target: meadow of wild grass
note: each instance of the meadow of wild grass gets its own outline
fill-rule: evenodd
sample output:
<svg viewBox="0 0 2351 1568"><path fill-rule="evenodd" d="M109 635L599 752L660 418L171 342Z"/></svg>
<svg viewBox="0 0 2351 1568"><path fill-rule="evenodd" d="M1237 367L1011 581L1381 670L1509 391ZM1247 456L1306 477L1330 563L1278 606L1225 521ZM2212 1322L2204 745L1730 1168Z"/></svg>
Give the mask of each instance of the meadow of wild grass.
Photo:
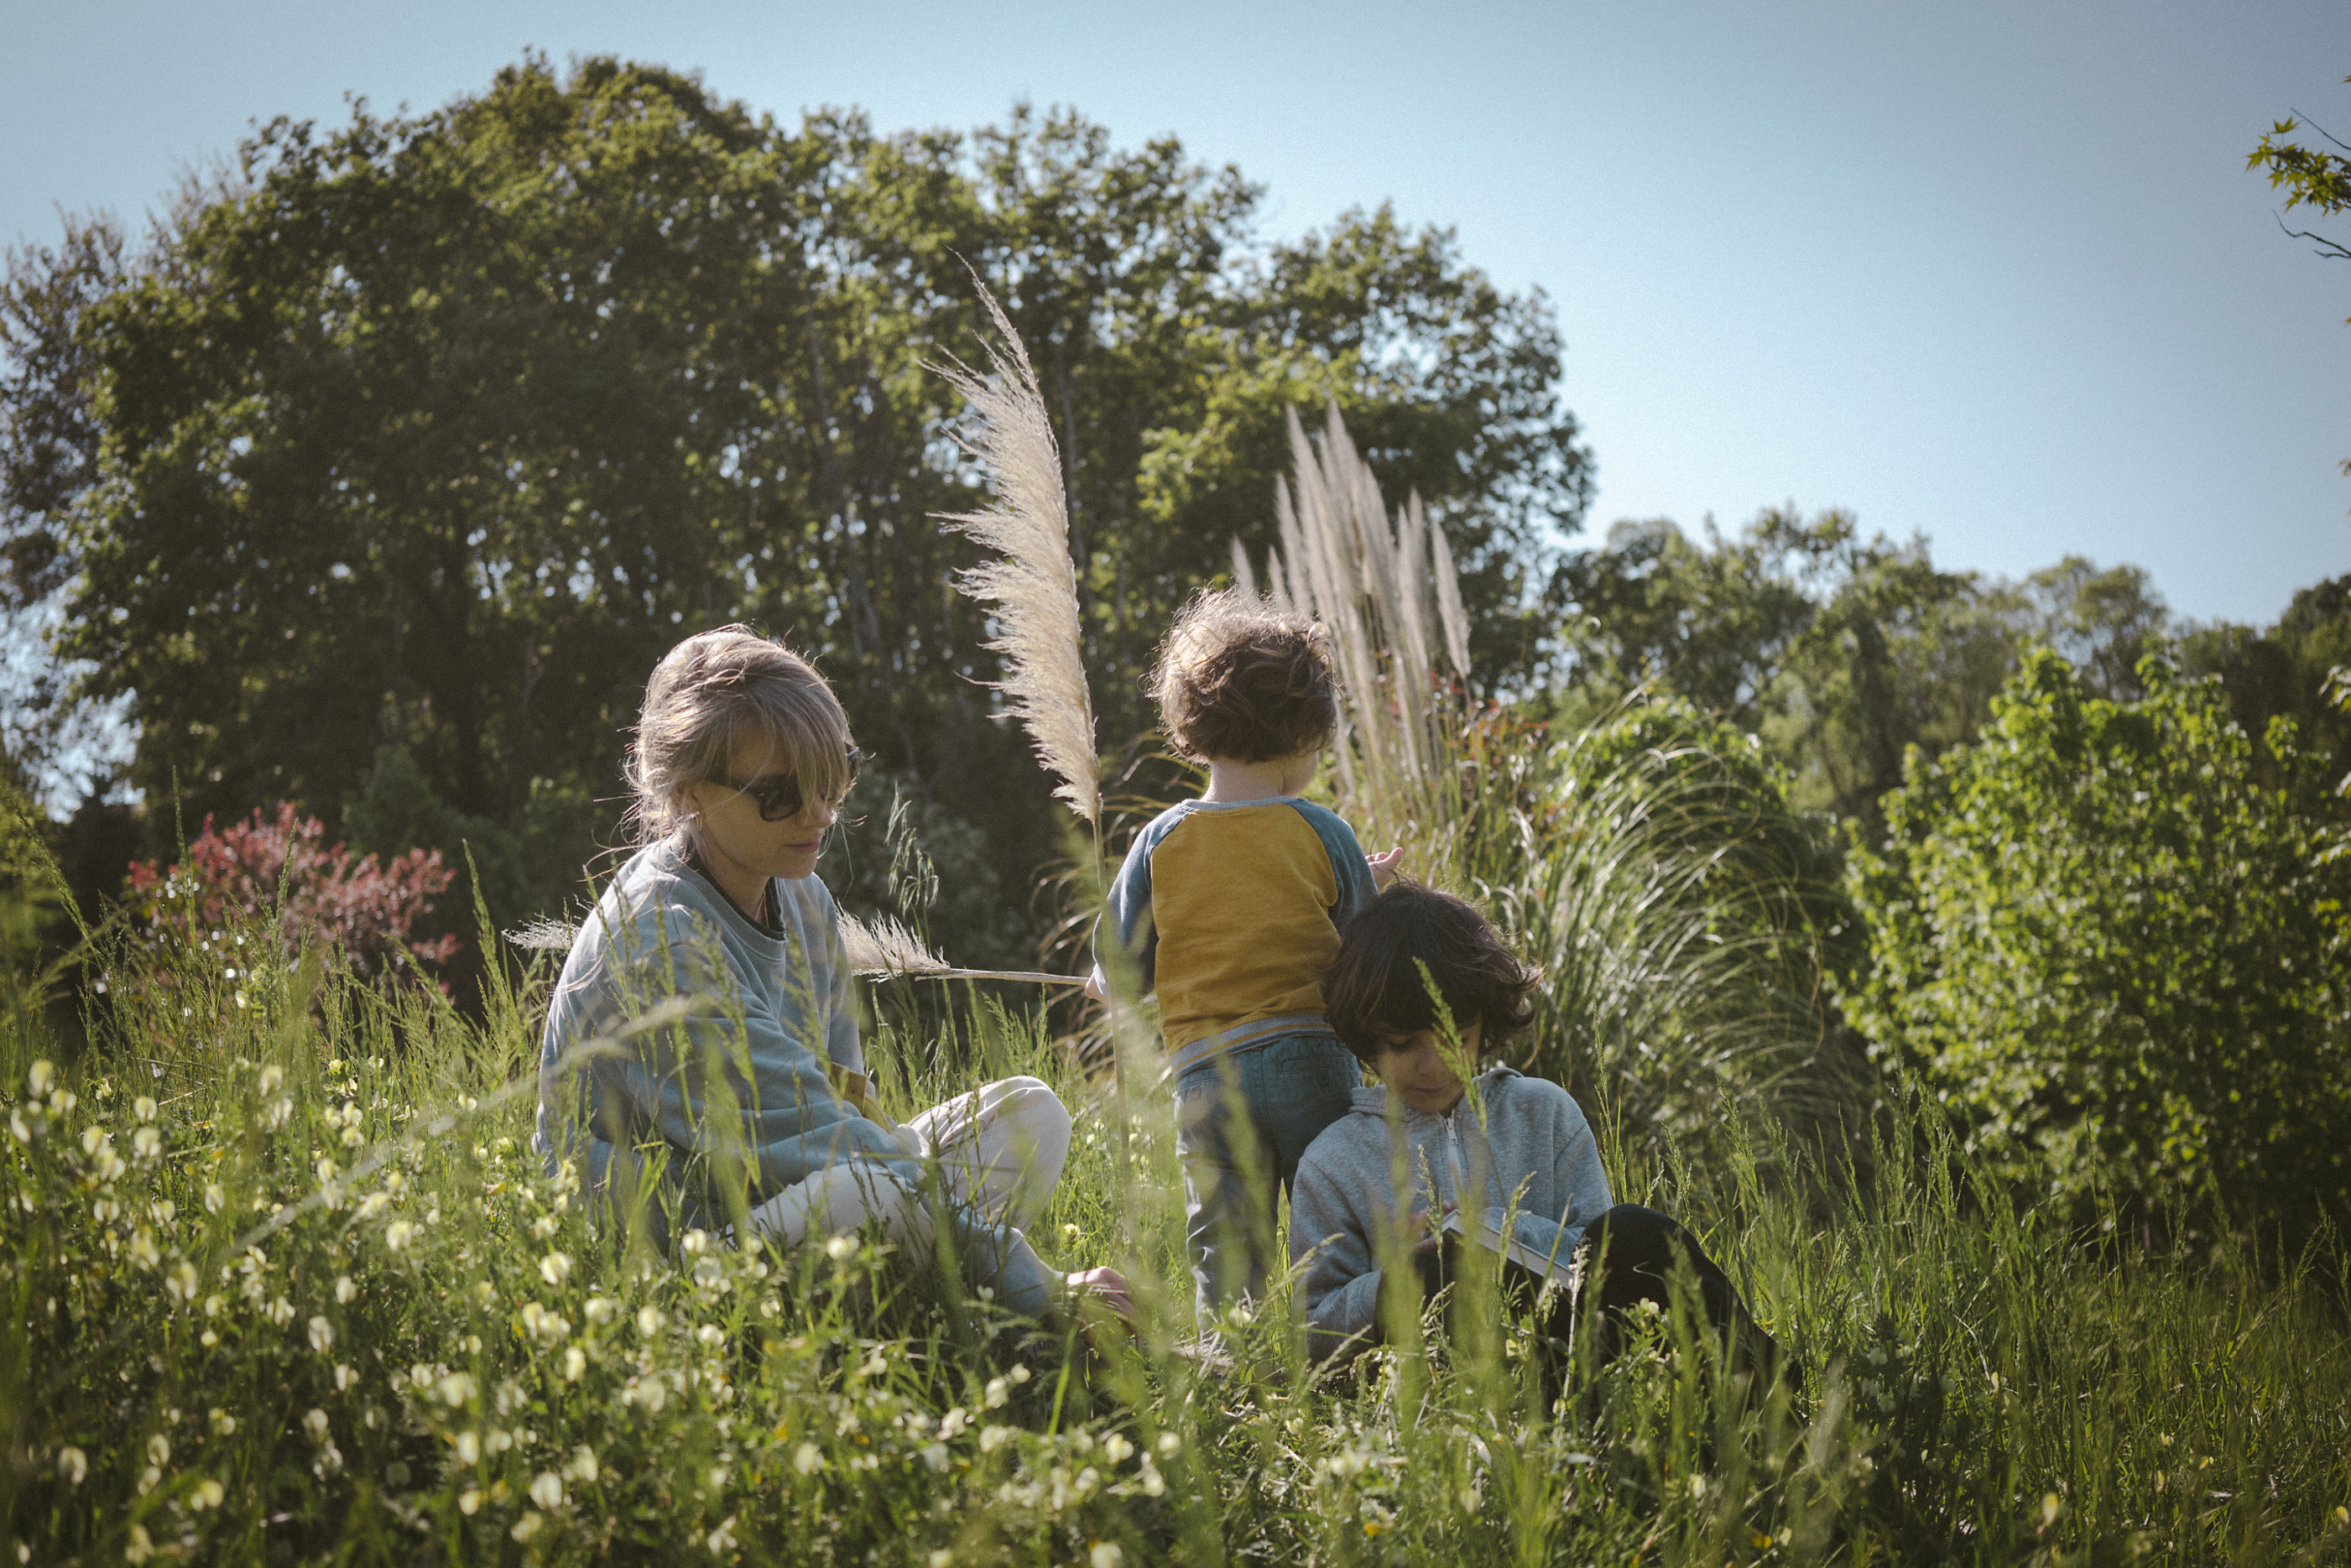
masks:
<svg viewBox="0 0 2351 1568"><path fill-rule="evenodd" d="M0 1047L8 1113L0 1265L10 1325L0 1354L0 1531L20 1562L592 1560L876 1562L1777 1562L2345 1561L2351 1538L2351 1376L2340 1251L2263 1267L2224 1243L2154 1254L2111 1232L2063 1227L1974 1173L1929 1106L1882 1105L1858 1161L1809 1154L1760 1101L1725 1100L1696 1161L1595 1106L1618 1192L1684 1216L1809 1372L1804 1397L1742 1402L1674 1318L1605 1372L1582 1369L1557 1408L1541 1408L1522 1335L1390 1346L1341 1374L1305 1366L1284 1298L1223 1324L1221 1359L1194 1344L1166 1103L1078 1078L1034 1016L980 997L919 1012L886 988L869 1040L887 1096L904 1110L1010 1070L1045 1076L1078 1113L1078 1142L1038 1243L1068 1266L1115 1258L1138 1280L1137 1338L1020 1321L868 1239L780 1252L689 1233L672 1256L596 1224L569 1172L546 1173L528 1151L541 967L471 1022L421 988L391 999L311 957L290 961L258 930L199 931L110 965L72 1062L19 994Z"/></svg>

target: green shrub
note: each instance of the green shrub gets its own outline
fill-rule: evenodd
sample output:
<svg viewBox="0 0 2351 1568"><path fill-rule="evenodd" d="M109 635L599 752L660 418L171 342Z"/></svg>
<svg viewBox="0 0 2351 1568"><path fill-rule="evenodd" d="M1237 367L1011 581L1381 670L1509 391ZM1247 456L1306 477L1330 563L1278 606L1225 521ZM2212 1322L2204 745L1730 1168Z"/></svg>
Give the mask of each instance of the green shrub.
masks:
<svg viewBox="0 0 2351 1568"><path fill-rule="evenodd" d="M2351 1214L2351 1057L2344 1019L2351 996L2344 914L2351 863L2320 864L2329 831L2282 792L2257 783L2252 752L2216 681L2185 679L2159 654L2141 661L2145 699L2120 704L2090 698L2067 663L2045 649L2028 658L1978 741L1927 764L1911 757L1904 786L1886 798L1888 838L1880 853L1856 855L1852 890L1870 925L1869 964L1848 995L1849 1014L1879 1046L1898 1052L1967 1123L1971 1146L2006 1177L2074 1197L2107 1189L2141 1216L2163 1208L2304 1235L2320 1217ZM2291 728L2280 724L2268 739L2278 757L2293 760Z"/></svg>

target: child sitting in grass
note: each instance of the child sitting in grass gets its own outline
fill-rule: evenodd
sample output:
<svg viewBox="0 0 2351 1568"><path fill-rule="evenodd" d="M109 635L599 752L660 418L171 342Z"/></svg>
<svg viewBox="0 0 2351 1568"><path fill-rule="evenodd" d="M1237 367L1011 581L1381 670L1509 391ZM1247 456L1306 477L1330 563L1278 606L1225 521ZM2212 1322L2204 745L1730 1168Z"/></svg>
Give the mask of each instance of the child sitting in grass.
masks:
<svg viewBox="0 0 2351 1568"><path fill-rule="evenodd" d="M1153 680L1168 736L1180 752L1208 766L1208 791L1160 814L1136 837L1108 893L1108 932L1098 930L1094 995L1127 963L1143 992L1155 990L1175 1090L1196 1304L1204 1316L1231 1298L1258 1296L1281 1253L1273 1234L1279 1197L1310 1142L1346 1109L1360 1069L1324 1018L1320 978L1340 950L1340 926L1371 900L1402 853L1367 858L1349 825L1326 808L1300 799L1338 725L1337 682L1326 633L1308 618L1281 614L1257 595L1230 590L1195 597L1171 627Z"/></svg>
<svg viewBox="0 0 2351 1568"><path fill-rule="evenodd" d="M1465 1083L1456 1069L1530 1022L1537 975L1516 959L1474 905L1442 892L1404 884L1389 890L1351 923L1324 986L1325 1011L1335 1032L1379 1079L1379 1086L1356 1090L1349 1114L1321 1133L1300 1161L1292 1193L1291 1256L1305 1267L1302 1289L1315 1355L1346 1354L1379 1337L1383 1248L1402 1247L1414 1261L1414 1279L1400 1282L1414 1312L1446 1282L1440 1229L1446 1215L1459 1211L1471 1231L1504 1232L1534 1257L1575 1267L1579 1283L1567 1322L1579 1321L1586 1298L1597 1306L1604 1337L1599 1361L1612 1352L1617 1322L1642 1300L1670 1305L1669 1281L1677 1257L1686 1260L1709 1323L1761 1367L1776 1363L1776 1348L1690 1233L1668 1217L1639 1205L1615 1205L1590 1126L1566 1089L1497 1065ZM1432 986L1449 1015L1458 1049L1444 1040Z"/></svg>

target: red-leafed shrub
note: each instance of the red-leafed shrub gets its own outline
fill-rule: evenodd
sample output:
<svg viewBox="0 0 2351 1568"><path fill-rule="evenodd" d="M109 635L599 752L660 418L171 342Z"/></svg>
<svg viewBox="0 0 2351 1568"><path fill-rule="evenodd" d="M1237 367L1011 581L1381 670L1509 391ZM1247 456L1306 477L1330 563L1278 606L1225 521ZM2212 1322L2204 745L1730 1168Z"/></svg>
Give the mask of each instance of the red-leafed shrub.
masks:
<svg viewBox="0 0 2351 1568"><path fill-rule="evenodd" d="M323 824L282 801L272 822L256 809L252 819L218 830L208 815L202 831L189 846L185 862L161 871L152 860L131 866L131 906L152 931L196 941L206 932L277 920L288 959L306 943L330 945L362 979L391 981L407 969L396 956L402 948L422 963L444 964L462 946L455 935L412 941L411 931L456 876L437 851L411 850L380 865L376 856L353 857L341 841L325 846Z"/></svg>

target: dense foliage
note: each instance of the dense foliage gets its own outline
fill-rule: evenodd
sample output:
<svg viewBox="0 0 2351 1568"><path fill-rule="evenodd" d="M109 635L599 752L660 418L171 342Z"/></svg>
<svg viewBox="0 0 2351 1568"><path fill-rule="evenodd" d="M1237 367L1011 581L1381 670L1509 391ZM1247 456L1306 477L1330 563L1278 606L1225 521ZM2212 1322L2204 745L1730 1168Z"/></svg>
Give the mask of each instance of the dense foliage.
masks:
<svg viewBox="0 0 2351 1568"><path fill-rule="evenodd" d="M1980 739L1931 762L1914 756L1903 787L1887 798L1884 847L1855 857L1854 895L1870 925L1870 968L1847 1003L1856 1024L1900 1054L1963 1118L1986 1168L2063 1195L2113 1194L2129 1214L2157 1210L2305 1237L2321 1218L2351 1219L2351 864L2326 854L2335 833L2296 806L2293 789L2264 784L2215 681L2185 678L2161 656L2141 662L2145 698L2121 704L2094 696L2066 661L2045 650L2029 657ZM2269 749L2291 769L2301 761L2288 725L2276 726Z"/></svg>
<svg viewBox="0 0 2351 1568"><path fill-rule="evenodd" d="M437 852L415 848L381 864L375 855L354 856L343 842L326 843L324 825L282 801L273 819L256 810L251 820L217 829L209 816L180 861L165 868L150 860L132 866L128 909L146 938L192 946L217 944L274 920L282 956L289 962L314 944L333 949L356 976L381 985L428 973L418 966L445 964L461 947L454 933L424 939L415 930L456 877Z"/></svg>

